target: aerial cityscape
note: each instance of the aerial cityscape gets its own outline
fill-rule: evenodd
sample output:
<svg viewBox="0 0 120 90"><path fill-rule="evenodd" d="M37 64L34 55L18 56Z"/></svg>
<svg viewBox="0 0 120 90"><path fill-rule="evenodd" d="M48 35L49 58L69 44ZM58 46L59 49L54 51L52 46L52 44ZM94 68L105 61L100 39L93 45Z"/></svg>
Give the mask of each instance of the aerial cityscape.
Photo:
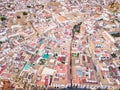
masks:
<svg viewBox="0 0 120 90"><path fill-rule="evenodd" d="M0 90L120 90L120 0L0 0Z"/></svg>

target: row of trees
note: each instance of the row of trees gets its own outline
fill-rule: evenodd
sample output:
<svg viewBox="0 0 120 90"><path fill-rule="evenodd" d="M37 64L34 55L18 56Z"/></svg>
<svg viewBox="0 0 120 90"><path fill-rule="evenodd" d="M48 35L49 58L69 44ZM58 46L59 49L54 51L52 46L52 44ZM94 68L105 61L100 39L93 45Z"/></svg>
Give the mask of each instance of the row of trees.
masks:
<svg viewBox="0 0 120 90"><path fill-rule="evenodd" d="M8 19L4 16L1 16L0 19L2 21L4 21ZM23 12L23 15L28 15L28 13L27 12ZM17 18L22 18L19 16L17 16Z"/></svg>
<svg viewBox="0 0 120 90"><path fill-rule="evenodd" d="M113 37L120 37L120 33L118 32L119 33L111 34Z"/></svg>

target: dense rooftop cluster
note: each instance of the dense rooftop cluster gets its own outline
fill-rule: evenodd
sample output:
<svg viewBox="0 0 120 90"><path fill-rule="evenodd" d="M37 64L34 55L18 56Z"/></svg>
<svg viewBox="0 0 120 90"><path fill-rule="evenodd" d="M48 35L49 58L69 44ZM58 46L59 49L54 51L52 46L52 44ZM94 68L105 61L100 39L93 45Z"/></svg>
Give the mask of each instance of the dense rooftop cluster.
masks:
<svg viewBox="0 0 120 90"><path fill-rule="evenodd" d="M120 90L120 28L120 0L0 0L0 90L10 90L14 88L16 90L45 90L43 89L52 90L66 89L77 90L83 90L98 89L107 90L105 89L114 90Z"/></svg>

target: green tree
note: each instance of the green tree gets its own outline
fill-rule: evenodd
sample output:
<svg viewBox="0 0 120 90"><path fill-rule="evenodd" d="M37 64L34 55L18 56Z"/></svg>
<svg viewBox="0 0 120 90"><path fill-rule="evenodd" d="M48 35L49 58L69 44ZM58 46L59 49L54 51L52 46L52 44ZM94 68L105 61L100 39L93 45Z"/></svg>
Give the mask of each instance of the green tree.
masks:
<svg viewBox="0 0 120 90"><path fill-rule="evenodd" d="M79 57L79 53L77 53L77 57Z"/></svg>
<svg viewBox="0 0 120 90"><path fill-rule="evenodd" d="M34 55L35 54L32 54L32 58Z"/></svg>
<svg viewBox="0 0 120 90"><path fill-rule="evenodd" d="M18 16L16 17L19 19L22 17Z"/></svg>
<svg viewBox="0 0 120 90"><path fill-rule="evenodd" d="M23 12L23 15L28 15L28 13L27 12Z"/></svg>
<svg viewBox="0 0 120 90"><path fill-rule="evenodd" d="M116 58L118 56L114 53L113 53L110 55L114 58Z"/></svg>
<svg viewBox="0 0 120 90"><path fill-rule="evenodd" d="M27 6L27 8L31 8L31 6Z"/></svg>
<svg viewBox="0 0 120 90"><path fill-rule="evenodd" d="M82 23L81 21L80 23L79 23L73 27L73 33L77 32L80 33L80 27Z"/></svg>
<svg viewBox="0 0 120 90"><path fill-rule="evenodd" d="M120 72L120 65L118 68Z"/></svg>
<svg viewBox="0 0 120 90"><path fill-rule="evenodd" d="M0 18L2 22L3 21L7 20L6 17L2 17Z"/></svg>
<svg viewBox="0 0 120 90"><path fill-rule="evenodd" d="M40 51L36 50L36 54Z"/></svg>
<svg viewBox="0 0 120 90"><path fill-rule="evenodd" d="M0 41L0 45L1 44L4 42Z"/></svg>

